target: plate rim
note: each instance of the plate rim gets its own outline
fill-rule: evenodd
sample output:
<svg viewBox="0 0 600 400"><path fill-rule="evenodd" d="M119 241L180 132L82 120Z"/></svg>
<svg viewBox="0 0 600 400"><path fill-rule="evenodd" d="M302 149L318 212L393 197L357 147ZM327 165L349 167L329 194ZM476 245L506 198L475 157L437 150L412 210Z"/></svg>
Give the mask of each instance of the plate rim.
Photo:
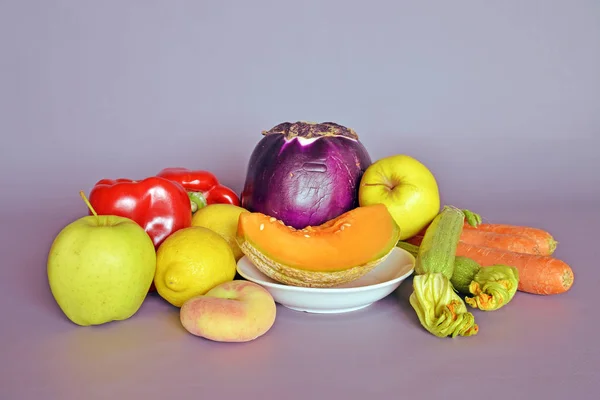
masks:
<svg viewBox="0 0 600 400"><path fill-rule="evenodd" d="M396 246L392 251L397 251L403 253L412 259L412 267L402 275L386 281L374 284L362 286L345 288L346 287L337 287L321 288L307 287L293 286L275 282L267 282L262 280L258 281L247 276L241 271L240 263L245 259L256 268L245 254L236 264L236 271L244 278L258 284L276 289L294 292L313 293L348 293L361 292L369 290L374 290L386 286L392 285L405 279L412 275L415 268L416 258L409 252L399 247Z"/></svg>

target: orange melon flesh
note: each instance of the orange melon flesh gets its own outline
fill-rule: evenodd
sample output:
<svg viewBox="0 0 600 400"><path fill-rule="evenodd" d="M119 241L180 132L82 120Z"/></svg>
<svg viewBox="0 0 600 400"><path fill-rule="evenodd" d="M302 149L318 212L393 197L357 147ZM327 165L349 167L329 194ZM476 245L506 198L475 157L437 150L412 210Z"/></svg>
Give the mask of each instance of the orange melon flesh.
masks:
<svg viewBox="0 0 600 400"><path fill-rule="evenodd" d="M242 242L247 241L255 249L271 260L287 267L305 271L324 272L340 271L364 265L386 256L397 244L400 234L400 229L383 203L355 208L321 225L298 230L285 225L280 220L261 213L241 213L238 224L238 239Z"/></svg>

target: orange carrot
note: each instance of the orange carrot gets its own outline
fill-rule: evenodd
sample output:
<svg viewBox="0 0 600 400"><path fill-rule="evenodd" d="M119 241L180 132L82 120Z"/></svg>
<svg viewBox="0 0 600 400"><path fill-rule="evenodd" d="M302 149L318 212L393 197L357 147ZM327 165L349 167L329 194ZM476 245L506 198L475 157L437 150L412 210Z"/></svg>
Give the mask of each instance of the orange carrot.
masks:
<svg viewBox="0 0 600 400"><path fill-rule="evenodd" d="M457 248L456 256L464 256L472 259L484 267L501 264L515 267L519 272L519 280L518 291L542 295L560 294L567 291L572 287L574 280L574 274L572 268L565 262L551 256L536 255L513 252L500 249L474 245L459 241ZM417 236L404 241L412 244L419 245L421 240Z"/></svg>
<svg viewBox="0 0 600 400"><path fill-rule="evenodd" d="M531 237L513 234L506 234L489 231L481 231L476 228L471 227L471 229L463 228L460 238L461 241L469 244L504 250L521 253L540 255L551 255L548 248L541 248L539 242ZM423 235L419 234L414 237L415 242L422 240Z"/></svg>
<svg viewBox="0 0 600 400"><path fill-rule="evenodd" d="M493 223L483 223L473 226L465 221L463 228L463 235L461 239L471 244L478 245L486 245L486 242L496 243L487 247L491 247L531 254L546 255L552 255L556 249L558 243L548 231L538 228L516 225ZM416 235L423 236L428 226ZM479 238L471 232L479 232L483 235ZM513 237L512 242L508 237L496 236L497 235L509 235ZM496 235L489 235L491 232Z"/></svg>
<svg viewBox="0 0 600 400"><path fill-rule="evenodd" d="M551 255L555 250L558 243L548 231L538 228L528 226L524 226L505 224L499 224L483 223L475 227L465 223L464 230L489 232L498 234L502 234L520 236L529 238L537 243L537 249L541 255Z"/></svg>
<svg viewBox="0 0 600 400"><path fill-rule="evenodd" d="M483 267L499 264L509 265L515 267L519 272L519 281L518 290L524 292L543 295L549 295L562 293L567 291L572 287L574 280L574 274L572 268L565 262L559 259L549 256L535 255L519 253L473 245L459 243L457 250L457 255L469 257L477 262Z"/></svg>

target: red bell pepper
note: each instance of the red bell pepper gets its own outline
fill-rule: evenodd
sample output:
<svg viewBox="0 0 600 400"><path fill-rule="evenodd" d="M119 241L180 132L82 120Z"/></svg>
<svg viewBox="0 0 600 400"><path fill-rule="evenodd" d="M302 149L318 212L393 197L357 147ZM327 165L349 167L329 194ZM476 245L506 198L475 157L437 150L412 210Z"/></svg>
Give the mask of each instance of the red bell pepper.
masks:
<svg viewBox="0 0 600 400"><path fill-rule="evenodd" d="M144 228L151 238L156 248L170 235L180 229L191 226L190 200L184 188L180 185L162 177L150 177L139 181L127 179L103 179L97 182L89 194L89 201L99 215L117 215L130 218Z"/></svg>
<svg viewBox="0 0 600 400"><path fill-rule="evenodd" d="M231 204L239 206L240 202L238 195L230 188L219 183L215 175L208 171L202 170L193 170L178 167L176 168L165 168L156 175L178 183L187 191L192 204L192 212L207 205L219 203Z"/></svg>

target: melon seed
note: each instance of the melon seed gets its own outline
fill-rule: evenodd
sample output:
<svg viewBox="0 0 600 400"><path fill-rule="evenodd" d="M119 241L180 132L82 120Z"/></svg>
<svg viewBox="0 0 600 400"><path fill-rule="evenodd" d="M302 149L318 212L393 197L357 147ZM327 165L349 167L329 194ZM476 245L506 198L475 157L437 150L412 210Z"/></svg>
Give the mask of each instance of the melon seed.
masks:
<svg viewBox="0 0 600 400"><path fill-rule="evenodd" d="M272 217L270 217L269 220L271 222L275 222L276 220L276 218Z"/></svg>
<svg viewBox="0 0 600 400"><path fill-rule="evenodd" d="M264 229L264 224L261 224L259 228L261 231Z"/></svg>
<svg viewBox="0 0 600 400"><path fill-rule="evenodd" d="M311 236L306 234L305 233L304 237L308 238Z"/></svg>

